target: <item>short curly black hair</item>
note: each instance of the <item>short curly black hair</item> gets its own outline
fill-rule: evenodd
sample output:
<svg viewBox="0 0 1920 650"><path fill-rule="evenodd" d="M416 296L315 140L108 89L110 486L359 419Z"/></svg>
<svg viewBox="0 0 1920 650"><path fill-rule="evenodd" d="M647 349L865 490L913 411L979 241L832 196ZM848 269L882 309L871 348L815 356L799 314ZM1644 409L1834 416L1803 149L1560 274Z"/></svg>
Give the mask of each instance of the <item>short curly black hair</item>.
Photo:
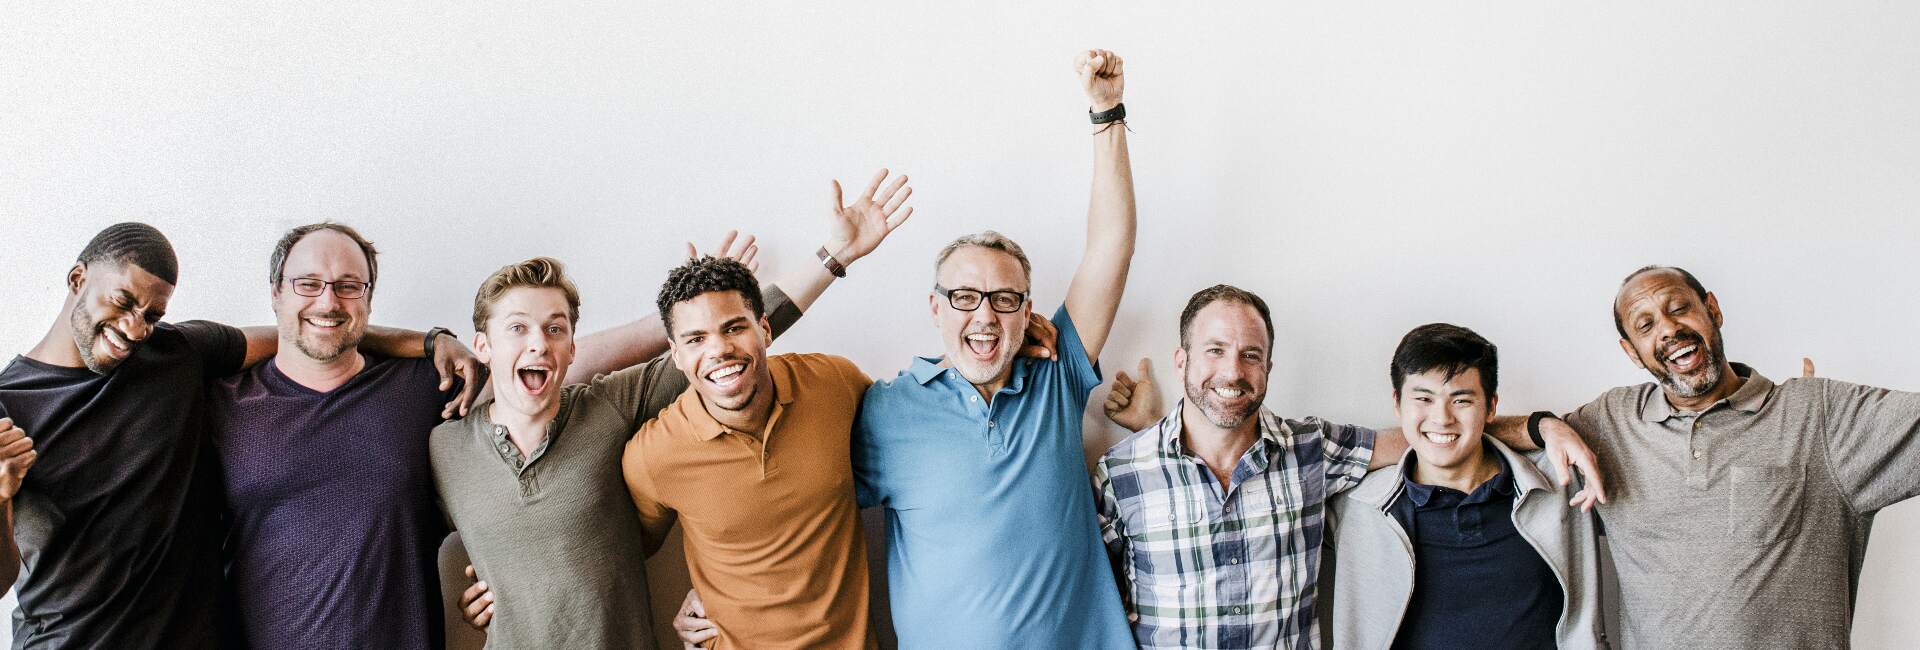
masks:
<svg viewBox="0 0 1920 650"><path fill-rule="evenodd" d="M706 256L688 262L670 271L657 297L656 305L664 326L671 339L673 334L672 307L679 303L689 301L702 294L713 292L737 291L745 298L756 320L764 316L763 297L753 273L737 260Z"/></svg>

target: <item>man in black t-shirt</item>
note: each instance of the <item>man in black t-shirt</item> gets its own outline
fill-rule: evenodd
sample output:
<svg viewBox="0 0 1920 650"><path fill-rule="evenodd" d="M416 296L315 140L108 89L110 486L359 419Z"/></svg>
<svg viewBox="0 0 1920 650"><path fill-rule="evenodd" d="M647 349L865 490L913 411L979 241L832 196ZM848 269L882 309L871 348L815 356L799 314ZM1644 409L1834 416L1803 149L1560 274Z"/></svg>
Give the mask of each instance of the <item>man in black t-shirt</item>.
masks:
<svg viewBox="0 0 1920 650"><path fill-rule="evenodd" d="M177 260L166 238L147 224L122 223L103 230L89 243L66 276L68 293L59 316L38 345L0 370L0 415L22 430L33 455L23 457L4 425L0 430L0 527L8 543L0 545L0 566L23 568L0 587L17 586L20 602L14 613L14 647L200 648L217 646L221 580L220 483L207 444L203 398L209 379L235 373L275 351L274 328L241 329L204 321L161 323L177 280ZM417 333L388 329L369 343L402 354L420 355L422 340Z"/></svg>

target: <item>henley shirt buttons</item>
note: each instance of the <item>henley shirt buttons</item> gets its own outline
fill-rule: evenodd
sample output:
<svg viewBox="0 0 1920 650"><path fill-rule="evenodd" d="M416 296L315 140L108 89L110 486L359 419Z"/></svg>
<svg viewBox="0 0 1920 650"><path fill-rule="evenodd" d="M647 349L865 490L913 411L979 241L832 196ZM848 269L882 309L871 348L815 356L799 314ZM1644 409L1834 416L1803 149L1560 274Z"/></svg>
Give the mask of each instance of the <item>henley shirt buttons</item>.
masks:
<svg viewBox="0 0 1920 650"><path fill-rule="evenodd" d="M1692 453L1692 457L1695 459L1700 459L1702 455L1700 451L1696 449Z"/></svg>

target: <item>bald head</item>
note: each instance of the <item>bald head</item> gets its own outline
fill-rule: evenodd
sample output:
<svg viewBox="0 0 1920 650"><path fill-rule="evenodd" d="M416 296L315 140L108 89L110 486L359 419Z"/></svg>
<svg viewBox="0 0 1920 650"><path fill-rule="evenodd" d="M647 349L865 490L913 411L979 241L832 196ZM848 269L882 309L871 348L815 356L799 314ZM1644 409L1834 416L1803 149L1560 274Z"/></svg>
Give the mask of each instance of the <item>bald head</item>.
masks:
<svg viewBox="0 0 1920 650"><path fill-rule="evenodd" d="M1626 306L1632 303L1635 296L1640 296L1648 293L1658 285L1663 286L1675 282L1683 284L1689 288L1703 304L1707 300L1708 292L1694 275L1680 267L1658 265L1648 265L1636 270L1623 280L1617 292L1612 308L1613 317L1617 332L1621 339L1628 339L1623 316Z"/></svg>

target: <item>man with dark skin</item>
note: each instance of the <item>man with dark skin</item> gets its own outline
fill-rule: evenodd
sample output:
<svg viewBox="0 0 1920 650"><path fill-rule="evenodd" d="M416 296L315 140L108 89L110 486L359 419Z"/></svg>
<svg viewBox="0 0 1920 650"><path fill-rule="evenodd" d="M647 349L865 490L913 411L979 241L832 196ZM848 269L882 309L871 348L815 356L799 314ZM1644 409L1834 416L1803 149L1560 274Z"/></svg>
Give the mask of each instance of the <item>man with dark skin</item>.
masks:
<svg viewBox="0 0 1920 650"><path fill-rule="evenodd" d="M1598 507L1620 583L1622 647L1746 648L1751 647L1841 648L1849 645L1851 617L1872 515L1920 492L1920 395L1811 377L1775 383L1748 366L1728 361L1722 331L1726 319L1717 297L1687 270L1649 265L1625 278L1612 305L1621 350L1632 364L1649 372L1653 382L1613 389L1561 419L1544 412L1531 416L1541 431L1578 429L1599 455L1612 498ZM1525 430L1529 418L1497 418L1496 426L1509 432Z"/></svg>
<svg viewBox="0 0 1920 650"><path fill-rule="evenodd" d="M178 261L167 238L147 224L121 223L97 233L66 274L67 293L60 313L38 345L0 370L0 497L6 511L0 588L19 587L14 633L15 647L211 647L217 644L220 607L220 501L207 451L202 409L207 382L270 356L277 347L273 327L237 329L205 321L162 322L178 278ZM365 343L387 355L420 356L424 340L419 332L373 328ZM449 345L441 351L442 380L450 383L451 358L464 349ZM472 395L457 397L454 408Z"/></svg>

